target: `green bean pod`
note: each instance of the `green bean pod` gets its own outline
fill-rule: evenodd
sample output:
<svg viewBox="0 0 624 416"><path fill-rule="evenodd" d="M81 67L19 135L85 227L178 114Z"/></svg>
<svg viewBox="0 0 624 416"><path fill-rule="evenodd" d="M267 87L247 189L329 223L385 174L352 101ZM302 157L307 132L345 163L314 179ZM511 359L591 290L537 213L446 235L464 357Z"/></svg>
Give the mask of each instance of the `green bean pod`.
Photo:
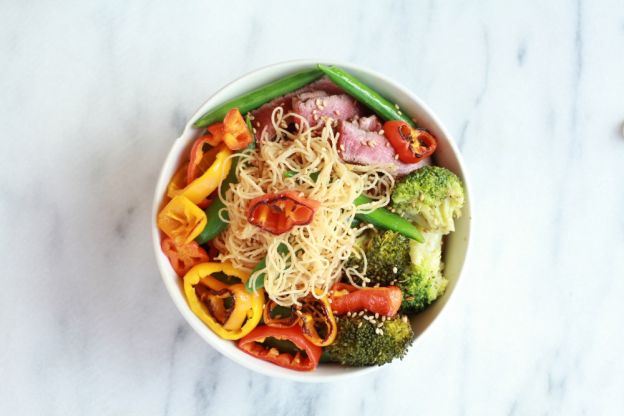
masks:
<svg viewBox="0 0 624 416"><path fill-rule="evenodd" d="M379 208L367 214L360 213L355 215L355 218L383 229L391 230L403 235L408 238L415 240L422 243L424 239L419 229L411 223L400 216L384 208ZM365 196L361 195L355 199L354 203L356 206L365 204L371 202L371 200Z"/></svg>
<svg viewBox="0 0 624 416"><path fill-rule="evenodd" d="M384 120L400 120L404 121L413 127L416 127L414 121L404 114L385 98L375 91L347 72L334 66L329 66L318 64L318 68L332 80L337 85L360 102L376 113Z"/></svg>
<svg viewBox="0 0 624 416"><path fill-rule="evenodd" d="M202 116L194 123L194 127L201 128L223 120L227 112L232 108L238 108L241 113L246 113L259 107L275 98L279 97L302 87L321 77L323 73L317 69L307 70L308 71L299 72L277 80L256 89L248 93L228 101L213 109Z"/></svg>
<svg viewBox="0 0 624 416"><path fill-rule="evenodd" d="M262 273L252 282L251 278L246 282L245 287L248 292L253 292L258 290L264 287L264 284L266 273ZM250 275L250 276L260 270L266 268L266 258L264 258L255 266ZM277 249L278 253L282 254L286 254L288 252L288 248L284 243L280 243Z"/></svg>

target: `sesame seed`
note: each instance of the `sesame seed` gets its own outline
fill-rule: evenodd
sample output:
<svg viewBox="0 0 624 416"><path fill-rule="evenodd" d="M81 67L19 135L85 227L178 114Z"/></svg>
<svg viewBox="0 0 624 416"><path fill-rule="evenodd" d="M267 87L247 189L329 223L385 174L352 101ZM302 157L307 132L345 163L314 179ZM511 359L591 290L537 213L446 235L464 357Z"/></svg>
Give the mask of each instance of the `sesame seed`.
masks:
<svg viewBox="0 0 624 416"><path fill-rule="evenodd" d="M258 122L254 123L256 124L256 127L260 127L260 123Z"/></svg>
<svg viewBox="0 0 624 416"><path fill-rule="evenodd" d="M402 115L402 112L400 111L397 112L399 113L397 114Z"/></svg>
<svg viewBox="0 0 624 416"><path fill-rule="evenodd" d="M399 155L397 153L394 157L395 160L398 160L399 159Z"/></svg>
<svg viewBox="0 0 624 416"><path fill-rule="evenodd" d="M382 319L383 322L385 322L387 318L386 316L383 316Z"/></svg>
<svg viewBox="0 0 624 416"><path fill-rule="evenodd" d="M384 333L383 330L379 329L378 330L378 334L383 336Z"/></svg>
<svg viewBox="0 0 624 416"><path fill-rule="evenodd" d="M401 109L400 108L399 105L395 103L395 105L394 105L397 110Z"/></svg>
<svg viewBox="0 0 624 416"><path fill-rule="evenodd" d="M363 316L364 315L364 311L360 311L359 314L359 316Z"/></svg>
<svg viewBox="0 0 624 416"><path fill-rule="evenodd" d="M358 327L359 328L362 326L363 322L359 322Z"/></svg>
<svg viewBox="0 0 624 416"><path fill-rule="evenodd" d="M386 142L385 146L388 147L390 147L391 146L389 142Z"/></svg>
<svg viewBox="0 0 624 416"><path fill-rule="evenodd" d="M384 135L384 130L382 129L383 130L379 130L378 134L380 135Z"/></svg>
<svg viewBox="0 0 624 416"><path fill-rule="evenodd" d="M340 150L344 152L345 151L345 147L344 144L342 144L338 147L340 147Z"/></svg>
<svg viewBox="0 0 624 416"><path fill-rule="evenodd" d="M394 274L398 273L398 269L395 265L392 270Z"/></svg>
<svg viewBox="0 0 624 416"><path fill-rule="evenodd" d="M407 316L404 316L401 318L404 323L407 323L408 321L408 320Z"/></svg>
<svg viewBox="0 0 624 416"><path fill-rule="evenodd" d="M258 132L257 131L256 128L252 128L254 134Z"/></svg>
<svg viewBox="0 0 624 416"><path fill-rule="evenodd" d="M295 128L298 129L299 129L299 124L297 123L295 123Z"/></svg>
<svg viewBox="0 0 624 416"><path fill-rule="evenodd" d="M375 317L376 319L379 318L379 313L375 313Z"/></svg>
<svg viewBox="0 0 624 416"><path fill-rule="evenodd" d="M377 324L378 329L379 328L383 327L383 322L381 322Z"/></svg>

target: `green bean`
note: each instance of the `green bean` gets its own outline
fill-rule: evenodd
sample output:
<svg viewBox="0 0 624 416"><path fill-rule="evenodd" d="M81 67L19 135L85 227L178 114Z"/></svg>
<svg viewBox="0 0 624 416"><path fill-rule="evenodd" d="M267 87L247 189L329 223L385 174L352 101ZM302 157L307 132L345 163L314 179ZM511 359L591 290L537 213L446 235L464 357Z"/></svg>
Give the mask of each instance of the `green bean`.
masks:
<svg viewBox="0 0 624 416"><path fill-rule="evenodd" d="M296 73L267 84L248 93L228 101L211 110L202 116L194 123L194 127L199 128L208 126L216 122L222 121L229 110L236 107L243 114L259 107L263 104L275 98L279 97L304 86L321 77L322 73L317 69L313 69Z"/></svg>
<svg viewBox="0 0 624 416"><path fill-rule="evenodd" d="M383 229L391 230L403 235L408 238L415 240L422 243L424 239L420 231L411 223L400 216L391 212L384 208L379 208L367 214L359 213L355 217L360 220L369 223ZM371 200L365 196L361 195L355 199L354 203L356 206L371 202Z"/></svg>
<svg viewBox="0 0 624 416"><path fill-rule="evenodd" d="M264 287L264 284L266 272L263 272L257 276L253 283L250 278L245 285L245 287L248 292L253 292ZM266 268L266 258L264 258L255 266L250 275L252 275L258 271ZM288 252L288 248L284 243L280 243L277 249L278 253L282 254L286 254Z"/></svg>
<svg viewBox="0 0 624 416"><path fill-rule="evenodd" d="M416 126L413 120L404 114L385 98L375 91L347 72L334 66L329 66L318 64L318 68L332 80L337 85L343 89L349 94L376 113L385 120L400 120L404 121L413 127Z"/></svg>

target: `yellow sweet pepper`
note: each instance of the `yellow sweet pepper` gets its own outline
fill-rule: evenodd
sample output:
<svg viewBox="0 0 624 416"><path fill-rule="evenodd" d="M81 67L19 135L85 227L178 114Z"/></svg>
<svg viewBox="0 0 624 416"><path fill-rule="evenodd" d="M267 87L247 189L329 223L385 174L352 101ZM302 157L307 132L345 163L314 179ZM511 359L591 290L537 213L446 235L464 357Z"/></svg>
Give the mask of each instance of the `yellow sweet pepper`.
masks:
<svg viewBox="0 0 624 416"><path fill-rule="evenodd" d="M219 149L217 153L214 161L210 167L199 177L195 179L185 187L181 194L197 205L205 200L213 191L215 191L228 174L231 167L232 161L229 157L232 153L224 144L220 144L216 149Z"/></svg>
<svg viewBox="0 0 624 416"><path fill-rule="evenodd" d="M264 292L261 288L256 294L245 291L244 284L248 279L249 275L237 270L228 262L223 263L209 262L196 265L184 275L184 292L191 310L212 330L223 339L236 340L245 336L257 326L262 316L264 301ZM222 272L229 276L238 277L243 283L228 285L211 276L212 273Z"/></svg>
<svg viewBox="0 0 624 416"><path fill-rule="evenodd" d="M158 215L157 222L158 226L164 233L175 241L177 245L187 244L193 241L203 230L207 223L207 218L205 213L185 196L179 195L171 200L161 211Z"/></svg>
<svg viewBox="0 0 624 416"><path fill-rule="evenodd" d="M186 186L188 163L185 163L178 169L172 178L168 185L167 190L167 195L169 198L173 198L181 193Z"/></svg>

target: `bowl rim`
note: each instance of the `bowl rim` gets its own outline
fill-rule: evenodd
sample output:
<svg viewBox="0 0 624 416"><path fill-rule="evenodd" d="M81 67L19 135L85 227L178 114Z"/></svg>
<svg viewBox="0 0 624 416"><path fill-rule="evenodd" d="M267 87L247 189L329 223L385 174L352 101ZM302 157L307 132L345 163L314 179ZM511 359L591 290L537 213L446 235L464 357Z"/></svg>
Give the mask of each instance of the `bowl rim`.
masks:
<svg viewBox="0 0 624 416"><path fill-rule="evenodd" d="M165 176L166 169L172 156L176 153L176 143L194 128L193 123L220 99L221 95L238 83L272 70L286 72L299 66L313 66L321 62L330 65L335 65L345 69L363 73L401 92L421 109L441 131L446 138L459 167L467 197L466 207L468 212L465 251L462 262L459 266L454 288L441 308L410 346L408 354L414 349L416 344L449 307L449 304L455 296L467 268L472 239L474 215L470 181L463 158L452 135L429 106L407 87L376 71L360 65L331 59L296 59L266 65L242 74L214 92L195 110L183 129L182 133L174 140L162 163L155 187L151 213L151 230L155 259L163 282L171 299L186 322L207 344L232 361L250 370L267 376L301 382L331 382L368 374L393 365L401 365L397 361L381 366L355 367L346 367L349 371L328 375L315 372L279 371L271 366L264 366L265 362L254 358L253 361L241 359L243 353L235 354L232 349L225 348L219 343L215 343L206 335L204 323L196 317L188 306L176 283L170 281L167 277L169 264L164 264L162 257L159 257L161 236L156 221L163 197L162 192L171 178Z"/></svg>

